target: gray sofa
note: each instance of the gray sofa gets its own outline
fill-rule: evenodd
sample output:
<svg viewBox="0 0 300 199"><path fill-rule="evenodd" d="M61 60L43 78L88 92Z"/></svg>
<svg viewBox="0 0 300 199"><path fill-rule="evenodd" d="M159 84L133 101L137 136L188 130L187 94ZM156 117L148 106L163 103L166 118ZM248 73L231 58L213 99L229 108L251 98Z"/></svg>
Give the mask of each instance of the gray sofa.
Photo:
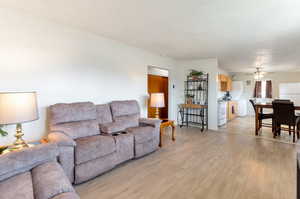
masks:
<svg viewBox="0 0 300 199"><path fill-rule="evenodd" d="M101 174L113 168L119 164L126 161L143 156L158 149L159 139L159 132L160 120L144 119L140 117L140 109L138 103L134 99L129 101L114 101L109 104L95 105L90 102L85 102L65 104L56 104L49 107L49 133L48 138L50 142L55 142L59 147L60 152L59 161L64 169L70 181L76 184L84 182Z"/></svg>
<svg viewBox="0 0 300 199"><path fill-rule="evenodd" d="M56 145L52 144L43 144L30 148L1 155L0 160L0 198L11 199L79 199L79 196L75 192L72 186L62 168L57 162L58 149Z"/></svg>

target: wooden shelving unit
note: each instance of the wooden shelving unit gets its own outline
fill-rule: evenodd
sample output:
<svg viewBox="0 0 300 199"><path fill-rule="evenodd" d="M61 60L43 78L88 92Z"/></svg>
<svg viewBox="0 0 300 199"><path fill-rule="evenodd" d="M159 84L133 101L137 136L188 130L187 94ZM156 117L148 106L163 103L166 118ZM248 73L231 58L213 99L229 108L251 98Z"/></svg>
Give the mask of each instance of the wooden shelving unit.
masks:
<svg viewBox="0 0 300 199"><path fill-rule="evenodd" d="M208 74L205 74L197 78L192 79L192 78L188 76L186 81L184 82L185 84L184 95L185 93L185 103L183 104L179 104L178 119L178 123L180 127L184 126L188 127L190 125L198 127L202 128L201 129L201 131L208 128Z"/></svg>

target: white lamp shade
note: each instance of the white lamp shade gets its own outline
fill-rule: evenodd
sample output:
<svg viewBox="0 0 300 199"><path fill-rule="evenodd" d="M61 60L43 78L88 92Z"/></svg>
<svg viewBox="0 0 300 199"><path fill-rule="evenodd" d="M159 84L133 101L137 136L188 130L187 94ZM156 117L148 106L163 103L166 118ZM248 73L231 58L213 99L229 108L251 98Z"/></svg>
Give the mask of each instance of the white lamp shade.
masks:
<svg viewBox="0 0 300 199"><path fill-rule="evenodd" d="M38 115L37 101L36 92L11 92L1 93L0 91L0 124L14 124L27 122L37 120L39 116Z"/></svg>
<svg viewBox="0 0 300 199"><path fill-rule="evenodd" d="M160 108L165 107L164 94L165 93L152 93L150 97L150 105L151 107Z"/></svg>

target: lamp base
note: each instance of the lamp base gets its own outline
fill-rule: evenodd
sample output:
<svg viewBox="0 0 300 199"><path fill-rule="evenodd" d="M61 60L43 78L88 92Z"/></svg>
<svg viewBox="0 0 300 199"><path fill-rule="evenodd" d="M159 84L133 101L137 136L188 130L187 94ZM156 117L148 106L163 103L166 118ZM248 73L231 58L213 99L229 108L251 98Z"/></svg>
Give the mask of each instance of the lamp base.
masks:
<svg viewBox="0 0 300 199"><path fill-rule="evenodd" d="M13 148L11 149L16 150L31 147L23 140L22 136L23 138L24 133L22 133L22 126L21 124L17 124L16 127L16 133L15 135L16 139L12 146L9 148Z"/></svg>
<svg viewBox="0 0 300 199"><path fill-rule="evenodd" d="M161 118L159 116L159 108L156 108L155 117L157 119Z"/></svg>

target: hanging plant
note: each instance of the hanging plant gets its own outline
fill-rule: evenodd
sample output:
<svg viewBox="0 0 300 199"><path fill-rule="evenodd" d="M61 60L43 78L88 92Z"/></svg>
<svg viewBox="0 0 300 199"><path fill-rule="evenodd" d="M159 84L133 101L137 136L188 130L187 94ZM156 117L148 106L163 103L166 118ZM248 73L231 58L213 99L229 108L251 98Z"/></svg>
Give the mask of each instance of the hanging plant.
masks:
<svg viewBox="0 0 300 199"><path fill-rule="evenodd" d="M189 74L189 78L190 77L194 80L200 79L198 78L204 74L202 71L193 70L193 68Z"/></svg>
<svg viewBox="0 0 300 199"><path fill-rule="evenodd" d="M3 137L8 135L8 134L5 130L1 129L5 126L4 125L0 125L0 135L3 136Z"/></svg>

